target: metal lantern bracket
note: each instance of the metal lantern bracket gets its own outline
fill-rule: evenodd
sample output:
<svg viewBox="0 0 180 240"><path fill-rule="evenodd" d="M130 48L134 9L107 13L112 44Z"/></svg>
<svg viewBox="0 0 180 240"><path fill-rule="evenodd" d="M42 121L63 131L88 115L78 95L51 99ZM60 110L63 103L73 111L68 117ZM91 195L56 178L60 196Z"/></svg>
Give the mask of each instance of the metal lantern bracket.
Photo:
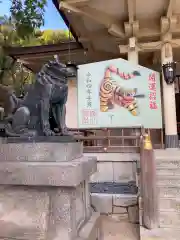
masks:
<svg viewBox="0 0 180 240"><path fill-rule="evenodd" d="M176 62L169 62L162 65L162 70L165 82L169 85L169 84L173 84L176 78Z"/></svg>

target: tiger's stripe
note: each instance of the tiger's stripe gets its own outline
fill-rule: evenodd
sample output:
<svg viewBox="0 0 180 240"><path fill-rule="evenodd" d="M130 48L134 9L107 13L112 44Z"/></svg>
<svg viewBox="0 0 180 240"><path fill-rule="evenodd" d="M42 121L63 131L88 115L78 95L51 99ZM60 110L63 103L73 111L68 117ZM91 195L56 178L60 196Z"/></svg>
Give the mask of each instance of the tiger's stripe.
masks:
<svg viewBox="0 0 180 240"><path fill-rule="evenodd" d="M113 84L111 80L111 72L107 69L105 72L104 78L100 86L100 90L99 94L100 98L100 109L103 113L104 112L108 111L108 102L112 100L111 99L113 95Z"/></svg>

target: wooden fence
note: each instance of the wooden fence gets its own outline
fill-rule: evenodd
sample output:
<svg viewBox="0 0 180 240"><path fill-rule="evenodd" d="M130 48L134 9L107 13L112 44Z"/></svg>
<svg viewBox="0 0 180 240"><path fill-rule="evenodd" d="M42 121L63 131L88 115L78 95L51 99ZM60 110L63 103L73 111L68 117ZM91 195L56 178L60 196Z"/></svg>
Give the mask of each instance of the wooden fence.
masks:
<svg viewBox="0 0 180 240"><path fill-rule="evenodd" d="M93 129L70 129L72 130L80 133L82 135L80 136L76 136L77 141L78 140L83 141L84 145L84 152L136 152L140 152L140 136L144 134L143 133L145 130L143 127L134 127L130 128L119 128ZM154 144L154 148L163 148L164 146L163 139L163 135L161 130L159 130L159 140L158 144ZM147 130L145 131L148 131L150 135L154 133L154 132L157 133L157 130Z"/></svg>

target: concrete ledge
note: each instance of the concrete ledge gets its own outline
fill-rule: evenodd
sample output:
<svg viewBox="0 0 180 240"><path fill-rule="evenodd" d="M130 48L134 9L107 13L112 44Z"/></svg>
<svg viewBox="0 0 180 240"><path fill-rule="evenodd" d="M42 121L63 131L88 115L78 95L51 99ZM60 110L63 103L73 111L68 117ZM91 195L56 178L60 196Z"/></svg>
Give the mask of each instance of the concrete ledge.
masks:
<svg viewBox="0 0 180 240"><path fill-rule="evenodd" d="M4 143L1 144L0 155L0 162L5 162L9 161L16 162L28 161L32 162L33 161L54 162L69 161L82 157L83 153L83 147L82 143L78 142L65 143L57 142L32 142L28 143L9 143L8 144Z"/></svg>
<svg viewBox="0 0 180 240"><path fill-rule="evenodd" d="M79 185L83 180L88 178L90 175L96 171L96 160L93 156L93 158L82 157L81 159L73 161L61 162L5 162L1 162L0 167L0 185L15 185L44 186L61 186L74 187Z"/></svg>
<svg viewBox="0 0 180 240"><path fill-rule="evenodd" d="M85 156L95 156L97 157L97 161L100 162L135 162L139 160L140 160L140 156L139 153L84 153Z"/></svg>

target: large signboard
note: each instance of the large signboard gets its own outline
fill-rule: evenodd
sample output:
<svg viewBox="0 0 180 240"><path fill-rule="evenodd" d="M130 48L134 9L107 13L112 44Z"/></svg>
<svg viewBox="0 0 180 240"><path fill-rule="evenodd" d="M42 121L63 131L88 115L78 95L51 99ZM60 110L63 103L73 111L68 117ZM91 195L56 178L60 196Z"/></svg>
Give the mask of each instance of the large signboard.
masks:
<svg viewBox="0 0 180 240"><path fill-rule="evenodd" d="M82 65L79 66L78 75L78 128L93 128L126 127L144 126L146 128L153 128L157 129L162 127L161 97L160 90L160 74L150 69L138 65L134 65L128 61L121 59L111 60L105 61Z"/></svg>

